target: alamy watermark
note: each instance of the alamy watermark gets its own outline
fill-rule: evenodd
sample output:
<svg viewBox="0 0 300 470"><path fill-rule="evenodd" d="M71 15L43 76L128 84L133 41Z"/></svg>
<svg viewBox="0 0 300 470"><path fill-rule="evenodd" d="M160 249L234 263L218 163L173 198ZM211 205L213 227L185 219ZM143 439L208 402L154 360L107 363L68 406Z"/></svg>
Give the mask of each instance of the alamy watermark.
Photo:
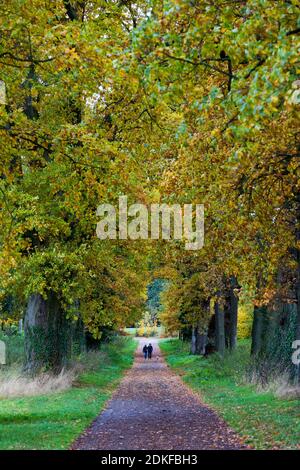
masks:
<svg viewBox="0 0 300 470"><path fill-rule="evenodd" d="M0 106L1 104L5 105L6 103L6 95L5 82L2 80L0 80Z"/></svg>
<svg viewBox="0 0 300 470"><path fill-rule="evenodd" d="M172 205L152 203L149 208L145 205L140 203L133 204L128 207L128 200L127 196L119 196L118 215L116 208L110 204L102 204L98 206L96 215L103 218L98 222L96 232L99 239L127 239L136 240L140 239L144 240L149 239L156 240L160 239L167 240L185 240L185 250L198 250L202 248L204 244L204 204L174 204Z"/></svg>
<svg viewBox="0 0 300 470"><path fill-rule="evenodd" d="M4 342L5 341L0 340L0 365L5 365L6 363L6 346Z"/></svg>
<svg viewBox="0 0 300 470"><path fill-rule="evenodd" d="M292 363L297 366L300 365L300 340L294 340L292 344L292 349L294 349L295 350L292 355Z"/></svg>

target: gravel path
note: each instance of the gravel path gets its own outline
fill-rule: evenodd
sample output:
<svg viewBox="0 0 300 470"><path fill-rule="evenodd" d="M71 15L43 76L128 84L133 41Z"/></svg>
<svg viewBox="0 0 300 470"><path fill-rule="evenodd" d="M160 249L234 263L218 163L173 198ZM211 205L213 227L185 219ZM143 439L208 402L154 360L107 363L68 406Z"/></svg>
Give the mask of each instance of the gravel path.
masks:
<svg viewBox="0 0 300 470"><path fill-rule="evenodd" d="M141 339L133 366L123 379L120 385L108 403L106 408L95 420L92 424L72 445L72 449L121 450L166 450L243 449L247 448L238 437L217 414L201 402L198 396L194 393L169 369L161 355L156 339L151 340L154 347L153 359L144 361L141 350L147 340Z"/></svg>

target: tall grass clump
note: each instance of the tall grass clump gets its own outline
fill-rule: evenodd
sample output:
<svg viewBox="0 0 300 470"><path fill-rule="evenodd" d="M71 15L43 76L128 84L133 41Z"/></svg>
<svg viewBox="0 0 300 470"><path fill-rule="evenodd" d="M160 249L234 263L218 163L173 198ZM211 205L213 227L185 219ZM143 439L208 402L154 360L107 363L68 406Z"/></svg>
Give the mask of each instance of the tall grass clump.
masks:
<svg viewBox="0 0 300 470"><path fill-rule="evenodd" d="M72 359L70 365L58 374L54 374L46 371L42 372L35 376L31 377L23 373L22 366L22 358L9 365L2 366L0 369L0 398L10 398L15 397L45 395L56 392L64 391L79 383L82 379L85 382L92 380L99 381L99 377L95 379L96 374L101 374L101 380L110 381L114 375L115 370L123 370L130 366L132 362L133 351L137 345L131 338L117 337L113 337L109 343L104 343L96 350L87 351ZM102 377L104 367L107 372L104 378ZM14 351L16 354L17 348Z"/></svg>

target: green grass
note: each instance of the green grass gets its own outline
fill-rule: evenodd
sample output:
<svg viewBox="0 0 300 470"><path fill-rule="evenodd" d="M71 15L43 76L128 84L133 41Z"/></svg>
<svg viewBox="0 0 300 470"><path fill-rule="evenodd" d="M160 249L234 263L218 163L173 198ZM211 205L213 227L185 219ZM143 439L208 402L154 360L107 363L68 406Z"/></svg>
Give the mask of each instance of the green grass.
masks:
<svg viewBox="0 0 300 470"><path fill-rule="evenodd" d="M177 371L188 385L200 394L203 400L222 415L226 422L244 438L245 442L257 449L269 449L273 448L288 449L299 449L300 423L300 406L298 399L289 400L278 398L269 392L258 392L254 386L243 383L243 379L249 356L249 342L244 340L240 342L236 352L225 357L223 361L215 354L206 358L189 355L189 345L178 340L160 341L160 346L165 355L168 364Z"/></svg>
<svg viewBox="0 0 300 470"><path fill-rule="evenodd" d="M81 375L73 388L68 391L41 396L7 399L0 399L0 449L67 449L75 438L87 427L103 408L106 402L119 382L125 370L132 365L134 352L136 348L136 342L130 338L119 338L112 343L102 347L101 356L101 361L95 370L86 372Z"/></svg>

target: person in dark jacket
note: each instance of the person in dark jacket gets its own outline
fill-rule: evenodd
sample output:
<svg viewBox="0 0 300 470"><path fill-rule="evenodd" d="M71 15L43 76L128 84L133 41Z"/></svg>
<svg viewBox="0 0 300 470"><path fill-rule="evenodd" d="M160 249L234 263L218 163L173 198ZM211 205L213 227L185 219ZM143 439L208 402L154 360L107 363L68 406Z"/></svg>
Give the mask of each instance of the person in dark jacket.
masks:
<svg viewBox="0 0 300 470"><path fill-rule="evenodd" d="M153 348L150 342L147 349L148 351L148 359L151 359L152 357Z"/></svg>
<svg viewBox="0 0 300 470"><path fill-rule="evenodd" d="M147 359L148 353L148 348L146 344L145 344L142 351L143 351L144 357L144 359Z"/></svg>

